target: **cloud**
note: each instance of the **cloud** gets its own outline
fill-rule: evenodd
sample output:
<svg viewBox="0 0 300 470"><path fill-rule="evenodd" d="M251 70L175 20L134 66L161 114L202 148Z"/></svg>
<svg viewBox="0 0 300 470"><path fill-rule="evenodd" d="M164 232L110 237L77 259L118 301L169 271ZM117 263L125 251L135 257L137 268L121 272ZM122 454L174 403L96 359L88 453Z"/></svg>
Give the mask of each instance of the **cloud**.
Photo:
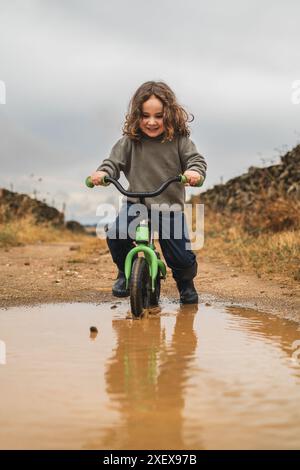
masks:
<svg viewBox="0 0 300 470"><path fill-rule="evenodd" d="M268 158L274 157L274 148L286 144L290 146L296 144L300 109L290 101L292 81L300 79L298 66L300 34L298 24L300 5L296 0L285 4L281 1L259 0L240 2L236 0L203 2L192 0L184 2L166 0L145 5L138 0L101 2L94 0L17 1L11 2L1 1L0 36L0 79L6 83L6 105L0 105L0 148L1 166L0 185L9 185L11 181L24 190L32 184L28 174L39 174L43 179L43 193L52 193L59 200L66 199L71 214L82 220L93 216L93 200L83 187L84 177L98 166L120 136L124 117L129 100L138 85L149 79L161 79L167 81L176 92L179 100L196 117L192 127L192 137L208 160L208 186L246 170L248 166L260 163L261 154ZM101 193L101 198L115 197L111 189Z"/></svg>

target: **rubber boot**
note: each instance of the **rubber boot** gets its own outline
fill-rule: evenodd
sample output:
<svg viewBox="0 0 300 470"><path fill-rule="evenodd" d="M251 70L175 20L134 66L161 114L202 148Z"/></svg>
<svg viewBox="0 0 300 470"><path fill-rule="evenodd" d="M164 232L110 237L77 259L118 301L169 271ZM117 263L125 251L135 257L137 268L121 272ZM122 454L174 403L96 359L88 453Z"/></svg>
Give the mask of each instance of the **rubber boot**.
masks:
<svg viewBox="0 0 300 470"><path fill-rule="evenodd" d="M120 271L118 272L118 276L112 288L112 294L117 297L125 297L129 296L129 289L126 289L126 280L124 272Z"/></svg>
<svg viewBox="0 0 300 470"><path fill-rule="evenodd" d="M197 304L199 300L198 298L198 294L196 290L192 279L188 281L176 281L178 290L180 295L180 303L185 304Z"/></svg>

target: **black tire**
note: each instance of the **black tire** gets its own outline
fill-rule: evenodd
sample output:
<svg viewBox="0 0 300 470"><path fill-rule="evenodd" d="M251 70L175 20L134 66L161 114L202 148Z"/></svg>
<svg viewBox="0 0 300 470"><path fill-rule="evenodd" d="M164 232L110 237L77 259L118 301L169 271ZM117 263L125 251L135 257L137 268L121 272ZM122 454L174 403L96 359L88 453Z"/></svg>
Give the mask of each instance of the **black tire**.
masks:
<svg viewBox="0 0 300 470"><path fill-rule="evenodd" d="M150 304L151 286L150 281L149 268L145 258L139 257L135 259L133 264L130 281L130 300L131 310L132 314L136 317L141 317L144 308L148 308Z"/></svg>
<svg viewBox="0 0 300 470"><path fill-rule="evenodd" d="M150 284L150 307L154 307L158 306L159 302L161 286L160 270L158 270L157 279L156 277L155 286L155 290L153 293L151 287L151 281Z"/></svg>

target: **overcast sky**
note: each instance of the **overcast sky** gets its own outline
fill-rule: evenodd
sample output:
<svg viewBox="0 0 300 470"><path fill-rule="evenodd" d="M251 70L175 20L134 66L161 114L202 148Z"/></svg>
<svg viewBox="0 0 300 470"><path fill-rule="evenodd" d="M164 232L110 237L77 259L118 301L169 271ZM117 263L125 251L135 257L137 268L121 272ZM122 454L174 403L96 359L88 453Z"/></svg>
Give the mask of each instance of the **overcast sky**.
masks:
<svg viewBox="0 0 300 470"><path fill-rule="evenodd" d="M0 104L0 151L1 163L0 186L28 192L34 189L50 203L54 200L59 209L65 201L68 217L87 222L96 221L95 213L98 202L113 200L117 193L111 188L89 190L84 187L84 180L109 154L111 148L120 136L125 113L131 96L140 84L148 80L165 80L175 92L180 103L195 115L191 136L208 163L206 188L240 174L252 165L261 165L263 160L278 159L279 149L294 147L300 139L300 104L293 104L291 98L293 81L300 79L300 0L212 0L203 2L198 0L162 0L149 2L112 0L0 0L0 79L6 86L6 104Z"/></svg>

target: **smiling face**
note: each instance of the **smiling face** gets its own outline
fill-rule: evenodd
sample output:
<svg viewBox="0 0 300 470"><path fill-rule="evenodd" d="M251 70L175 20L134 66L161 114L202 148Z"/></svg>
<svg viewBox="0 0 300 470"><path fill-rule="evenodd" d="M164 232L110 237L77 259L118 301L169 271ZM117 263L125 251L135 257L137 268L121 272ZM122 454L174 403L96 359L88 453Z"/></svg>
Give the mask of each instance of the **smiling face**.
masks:
<svg viewBox="0 0 300 470"><path fill-rule="evenodd" d="M158 136L164 132L163 111L163 105L162 101L158 99L154 94L148 100L143 103L142 108L142 117L140 121L140 128L144 133L150 137L154 137Z"/></svg>

